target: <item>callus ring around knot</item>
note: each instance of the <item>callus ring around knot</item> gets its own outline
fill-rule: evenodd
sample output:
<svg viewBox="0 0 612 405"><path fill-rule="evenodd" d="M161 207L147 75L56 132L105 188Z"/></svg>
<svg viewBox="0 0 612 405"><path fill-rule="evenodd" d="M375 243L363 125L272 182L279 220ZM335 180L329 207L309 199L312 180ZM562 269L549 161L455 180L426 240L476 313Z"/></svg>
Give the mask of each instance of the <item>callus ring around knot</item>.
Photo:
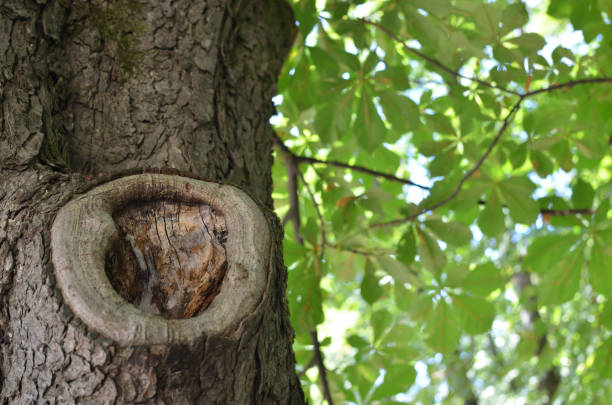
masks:
<svg viewBox="0 0 612 405"><path fill-rule="evenodd" d="M87 326L106 337L124 345L161 344L192 341L205 335L223 335L230 338L240 322L253 311L263 296L270 257L270 235L266 220L256 203L247 195L236 187L176 176L157 174L143 174L121 178L97 187L71 201L61 208L53 224L51 236L52 257L57 283L65 301L72 310Z"/></svg>

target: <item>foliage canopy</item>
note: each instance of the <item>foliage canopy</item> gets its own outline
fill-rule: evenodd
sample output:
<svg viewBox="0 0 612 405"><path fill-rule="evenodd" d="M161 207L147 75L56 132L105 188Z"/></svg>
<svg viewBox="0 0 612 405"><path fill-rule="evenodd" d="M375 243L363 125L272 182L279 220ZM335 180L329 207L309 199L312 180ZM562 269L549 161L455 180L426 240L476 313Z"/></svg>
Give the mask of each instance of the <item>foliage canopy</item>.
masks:
<svg viewBox="0 0 612 405"><path fill-rule="evenodd" d="M278 155L274 173L277 211L286 219L285 260L289 270L289 298L299 372L308 395L318 404L331 394L335 403L372 404L421 403L562 403L569 404L606 403L612 394L612 236L610 144L612 140L612 1L416 0L305 0L293 4L300 33L280 79L276 123ZM319 345L325 355L326 376L318 358Z"/></svg>

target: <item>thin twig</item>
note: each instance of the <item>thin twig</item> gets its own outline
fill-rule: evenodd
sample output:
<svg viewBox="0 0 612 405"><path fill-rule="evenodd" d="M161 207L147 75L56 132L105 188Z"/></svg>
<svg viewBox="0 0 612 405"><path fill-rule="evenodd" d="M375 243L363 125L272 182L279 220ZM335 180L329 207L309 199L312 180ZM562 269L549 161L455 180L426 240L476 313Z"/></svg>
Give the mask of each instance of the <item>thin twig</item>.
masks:
<svg viewBox="0 0 612 405"><path fill-rule="evenodd" d="M311 359L308 363L300 373L298 373L298 377L301 377L305 375L308 370L316 365L316 357L314 354Z"/></svg>
<svg viewBox="0 0 612 405"><path fill-rule="evenodd" d="M393 181L417 187L426 190L430 190L430 187L415 183L408 179L398 177L392 174L382 172L358 165L353 165L333 160L331 161L297 155L289 149L279 137L275 133L275 144L284 156L291 155L297 163L304 163L313 165L315 164L319 164L343 168L363 173Z"/></svg>
<svg viewBox="0 0 612 405"><path fill-rule="evenodd" d="M568 209L564 210L546 209L540 209L540 213L544 215L557 216L567 216L583 214L588 215L593 215L597 213L597 210L589 209Z"/></svg>
<svg viewBox="0 0 612 405"><path fill-rule="evenodd" d="M327 375L327 371L325 367L318 337L316 327L311 333L312 340L314 348L314 355L315 361L318 367L323 390L323 397L325 398L329 405L333 405L333 400L330 391L328 383Z"/></svg>
<svg viewBox="0 0 612 405"><path fill-rule="evenodd" d="M500 87L476 77L466 76L446 66L437 60L423 53L419 50L406 44L400 37L382 25L378 23L362 18L359 20L366 24L372 25L400 44L409 52L425 60L441 70L455 77L466 79L492 89L495 89L510 94L520 96L519 92Z"/></svg>
<svg viewBox="0 0 612 405"><path fill-rule="evenodd" d="M461 191L464 184L470 177L478 171L486 159L491 153L503 135L509 125L514 114L518 109L525 97L520 96L519 99L505 117L502 125L497 134L485 152L471 170L470 170L462 177L454 191L447 197L428 207L422 209L418 212L410 216L383 223L377 223L372 225L373 228L398 225L411 221L423 214L434 210L446 204L455 198L459 193Z"/></svg>

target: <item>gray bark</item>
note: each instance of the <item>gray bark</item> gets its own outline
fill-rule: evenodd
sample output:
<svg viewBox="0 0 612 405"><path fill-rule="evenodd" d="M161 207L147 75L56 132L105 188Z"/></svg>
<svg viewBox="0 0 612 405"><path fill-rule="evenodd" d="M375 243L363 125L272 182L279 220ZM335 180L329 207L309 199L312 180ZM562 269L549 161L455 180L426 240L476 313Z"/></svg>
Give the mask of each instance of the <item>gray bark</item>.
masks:
<svg viewBox="0 0 612 405"><path fill-rule="evenodd" d="M271 129L268 123L277 76L295 33L291 11L283 1L195 0L3 0L0 4L0 404L126 404L137 403L164 404L302 404L304 400L294 369L292 335L285 298L286 271L282 262L282 230L271 209ZM236 329L234 338L211 333L186 343L125 346L90 330L65 303L55 283L50 248L50 227L59 208L100 181L131 169L173 168L218 182L231 183L246 191L261 206L272 233L272 261L262 302ZM123 11L105 22L113 5ZM137 41L122 43L132 32Z"/></svg>

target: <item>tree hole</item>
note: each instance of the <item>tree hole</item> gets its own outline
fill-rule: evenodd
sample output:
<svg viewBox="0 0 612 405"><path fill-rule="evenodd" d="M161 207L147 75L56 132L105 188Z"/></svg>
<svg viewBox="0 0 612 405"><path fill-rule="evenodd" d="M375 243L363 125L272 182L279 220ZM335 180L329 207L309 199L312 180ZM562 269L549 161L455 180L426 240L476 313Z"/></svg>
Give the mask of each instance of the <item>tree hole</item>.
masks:
<svg viewBox="0 0 612 405"><path fill-rule="evenodd" d="M121 237L107 253L105 271L114 289L126 300L144 311L160 315L167 319L185 319L198 315L208 307L219 292L228 266L225 247L227 232L224 216L205 204L190 204L163 200L153 201L136 201L113 215Z"/></svg>

